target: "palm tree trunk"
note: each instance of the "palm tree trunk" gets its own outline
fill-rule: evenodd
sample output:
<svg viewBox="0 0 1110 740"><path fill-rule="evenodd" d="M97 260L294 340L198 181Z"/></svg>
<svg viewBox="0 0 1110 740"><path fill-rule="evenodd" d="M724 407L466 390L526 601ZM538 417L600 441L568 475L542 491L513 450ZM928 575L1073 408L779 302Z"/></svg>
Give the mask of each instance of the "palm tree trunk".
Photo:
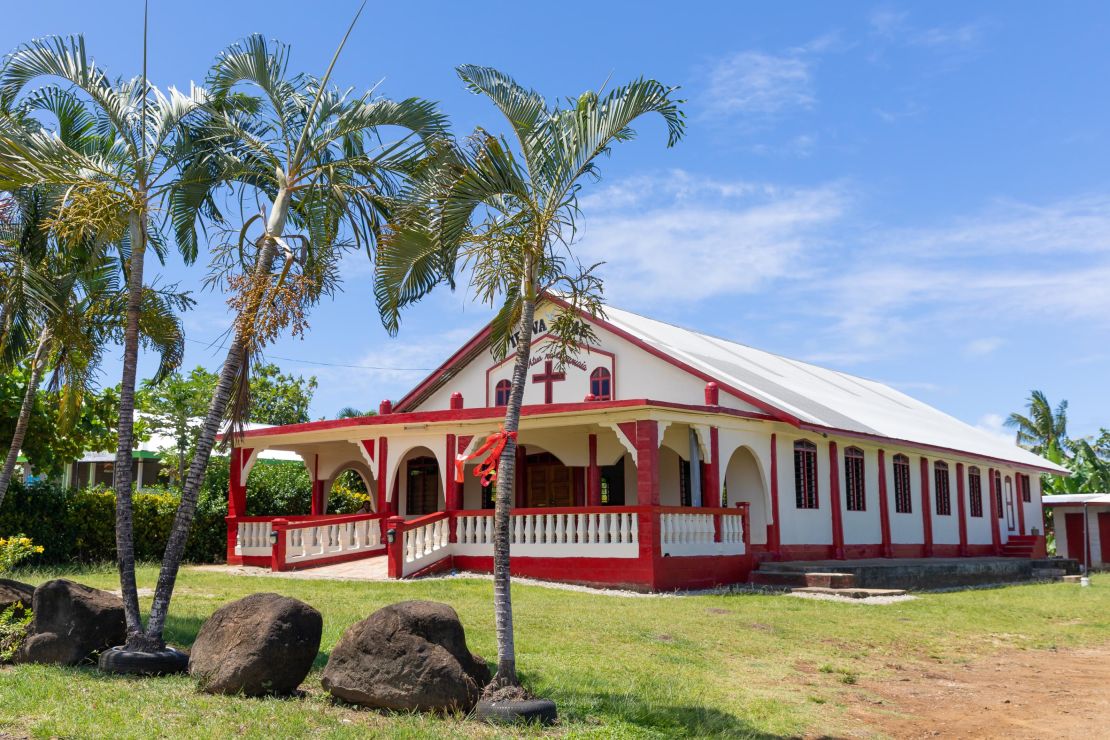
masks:
<svg viewBox="0 0 1110 740"><path fill-rule="evenodd" d="M163 632L170 602L196 509L199 493L214 444L233 392L236 378L243 366L247 353L247 339L240 328L236 334L229 348L199 436L188 474L183 484L181 501L177 510L164 556L152 604L147 631L147 640L164 647ZM283 230L289 205L289 193L283 189L275 200L266 231L271 237L280 236ZM277 251L277 244L273 238L264 238L255 267L255 278L270 274Z"/></svg>
<svg viewBox="0 0 1110 740"><path fill-rule="evenodd" d="M12 478L28 425L31 412L33 408L37 390L45 368L44 356L51 337L50 328L43 328L36 351L31 360L30 374L23 401L3 468L0 472L0 504L1 506Z"/></svg>
<svg viewBox="0 0 1110 740"><path fill-rule="evenodd" d="M510 517L515 495L515 470L517 441L510 437L505 446L499 460L494 521L494 595L495 623L498 651L497 673L490 685L491 689L520 686L516 671L510 572ZM535 304L531 287L531 269L527 268L519 334L516 347L512 383L503 426L506 432L518 431L523 397L529 362Z"/></svg>
<svg viewBox="0 0 1110 740"><path fill-rule="evenodd" d="M131 251L128 273L128 294L124 340L123 369L120 388L117 453L114 466L114 486L116 497L116 548L127 635L126 644L129 649L148 649L143 633L135 572L132 496L132 459L133 455L135 390L139 343L139 324L143 287L145 248L144 216L138 212L132 212L129 223Z"/></svg>

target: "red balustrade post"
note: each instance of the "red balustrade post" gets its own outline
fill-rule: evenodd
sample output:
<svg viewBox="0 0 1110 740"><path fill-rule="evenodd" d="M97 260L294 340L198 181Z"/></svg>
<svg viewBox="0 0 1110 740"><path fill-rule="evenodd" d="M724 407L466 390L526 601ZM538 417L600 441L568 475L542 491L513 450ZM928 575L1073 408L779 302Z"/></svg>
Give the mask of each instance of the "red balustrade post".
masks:
<svg viewBox="0 0 1110 740"><path fill-rule="evenodd" d="M271 521L271 570L274 572L281 572L287 570L286 563L287 539L286 533L289 521L283 518L279 518Z"/></svg>
<svg viewBox="0 0 1110 740"><path fill-rule="evenodd" d="M238 535L238 524L237 517L233 515L225 517L227 525L227 552L226 559L228 564L239 564L242 562L241 557L235 554L235 547Z"/></svg>
<svg viewBox="0 0 1110 740"><path fill-rule="evenodd" d="M388 574L390 578L400 579L403 575L404 553L404 539L403 535L405 520L397 515L385 519L385 529L388 564Z"/></svg>
<svg viewBox="0 0 1110 740"><path fill-rule="evenodd" d="M739 502L736 507L741 510L742 532L742 539L744 546L745 555L750 553L750 502Z"/></svg>

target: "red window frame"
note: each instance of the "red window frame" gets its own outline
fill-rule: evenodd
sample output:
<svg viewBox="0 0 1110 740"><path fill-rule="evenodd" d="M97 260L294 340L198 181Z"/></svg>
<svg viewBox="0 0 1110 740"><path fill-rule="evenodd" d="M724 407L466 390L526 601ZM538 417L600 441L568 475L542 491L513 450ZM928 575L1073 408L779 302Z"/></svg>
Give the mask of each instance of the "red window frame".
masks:
<svg viewBox="0 0 1110 740"><path fill-rule="evenodd" d="M511 390L511 382L506 379L502 379L495 385L495 407L507 406Z"/></svg>
<svg viewBox="0 0 1110 740"><path fill-rule="evenodd" d="M1029 475L1022 474L1018 476L1020 483L1022 494L1022 501L1028 503L1032 502L1031 493L1031 479Z"/></svg>
<svg viewBox="0 0 1110 740"><path fill-rule="evenodd" d="M815 444L807 440L799 440L794 443L796 509L819 509L817 482L817 448Z"/></svg>
<svg viewBox="0 0 1110 740"><path fill-rule="evenodd" d="M935 513L939 516L950 516L952 512L951 505L950 480L948 463L941 461L935 461L934 467Z"/></svg>
<svg viewBox="0 0 1110 740"><path fill-rule="evenodd" d="M908 456L900 453L893 456L893 472L895 496L895 513L912 513L912 498L910 464Z"/></svg>
<svg viewBox="0 0 1110 740"><path fill-rule="evenodd" d="M865 457L862 449L855 447L847 447L844 452L846 503L847 511L866 511Z"/></svg>
<svg viewBox="0 0 1110 740"><path fill-rule="evenodd" d="M970 517L983 518L983 506L981 474L978 467L972 466L968 468L968 484Z"/></svg>
<svg viewBox="0 0 1110 740"><path fill-rule="evenodd" d="M603 401L612 400L612 378L611 373L608 368L602 367L597 367L591 372L590 379L590 393L594 396L596 400Z"/></svg>
<svg viewBox="0 0 1110 740"><path fill-rule="evenodd" d="M997 518L1001 520L1005 518L1005 511L1002 487L1002 479L1000 471L995 470L993 476L995 499L997 510Z"/></svg>

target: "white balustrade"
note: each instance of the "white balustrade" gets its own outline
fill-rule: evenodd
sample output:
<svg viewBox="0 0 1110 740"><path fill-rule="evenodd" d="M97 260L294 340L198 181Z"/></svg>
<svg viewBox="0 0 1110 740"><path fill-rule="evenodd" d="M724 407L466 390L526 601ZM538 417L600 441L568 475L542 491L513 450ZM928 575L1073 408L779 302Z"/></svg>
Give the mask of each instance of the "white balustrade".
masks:
<svg viewBox="0 0 1110 740"><path fill-rule="evenodd" d="M313 526L301 526L286 530L286 564L293 565L353 553L371 552L375 550L384 550L384 545L381 540L380 520L377 518L331 523L324 521Z"/></svg>
<svg viewBox="0 0 1110 740"><path fill-rule="evenodd" d="M237 526L237 536L234 554L239 556L256 557L269 557L271 553L271 547L270 534L272 529L270 521L238 521Z"/></svg>
<svg viewBox="0 0 1110 740"><path fill-rule="evenodd" d="M743 529L743 517L739 514L721 514L721 538L717 541L714 514L684 513L664 513L660 515L661 545L663 554L672 556L723 555L735 555L744 554Z"/></svg>
<svg viewBox="0 0 1110 740"><path fill-rule="evenodd" d="M450 553L450 520L445 517L435 521L404 531L402 545L404 559L402 576L410 575L439 560Z"/></svg>
<svg viewBox="0 0 1110 740"><path fill-rule="evenodd" d="M515 555L530 557L599 557L614 558L639 556L637 514L626 511L601 513L575 514L560 513L512 515L510 525L511 552ZM462 515L457 517L457 541L453 551L460 555L491 556L493 549L493 515Z"/></svg>

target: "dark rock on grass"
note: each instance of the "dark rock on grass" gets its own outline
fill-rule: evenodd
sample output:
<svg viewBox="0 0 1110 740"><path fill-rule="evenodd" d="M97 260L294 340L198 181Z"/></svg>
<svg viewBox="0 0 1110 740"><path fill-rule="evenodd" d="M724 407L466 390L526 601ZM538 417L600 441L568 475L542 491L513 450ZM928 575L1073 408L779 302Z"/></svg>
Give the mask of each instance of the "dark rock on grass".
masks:
<svg viewBox="0 0 1110 740"><path fill-rule="evenodd" d="M15 605L18 605L12 614L17 618L21 618L25 615L25 611L32 608L35 587L18 581L0 578L0 613Z"/></svg>
<svg viewBox="0 0 1110 740"><path fill-rule="evenodd" d="M491 677L485 662L467 649L463 627L454 609L445 604L428 601L407 601L385 607L347 629L333 650L322 676L322 686L337 698L350 703L376 708L406 711L468 711L474 706Z"/></svg>
<svg viewBox="0 0 1110 740"><path fill-rule="evenodd" d="M35 589L32 601L34 615L29 634L17 657L17 662L68 665L79 664L95 653L124 642L126 632L122 599L116 595L63 579L56 579L43 584Z"/></svg>
<svg viewBox="0 0 1110 740"><path fill-rule="evenodd" d="M250 696L293 693L306 677L318 652L322 633L322 617L316 609L298 600L272 593L260 593L251 595L221 607L203 624L190 652L189 673L198 679L201 691L215 694L244 694Z"/></svg>

